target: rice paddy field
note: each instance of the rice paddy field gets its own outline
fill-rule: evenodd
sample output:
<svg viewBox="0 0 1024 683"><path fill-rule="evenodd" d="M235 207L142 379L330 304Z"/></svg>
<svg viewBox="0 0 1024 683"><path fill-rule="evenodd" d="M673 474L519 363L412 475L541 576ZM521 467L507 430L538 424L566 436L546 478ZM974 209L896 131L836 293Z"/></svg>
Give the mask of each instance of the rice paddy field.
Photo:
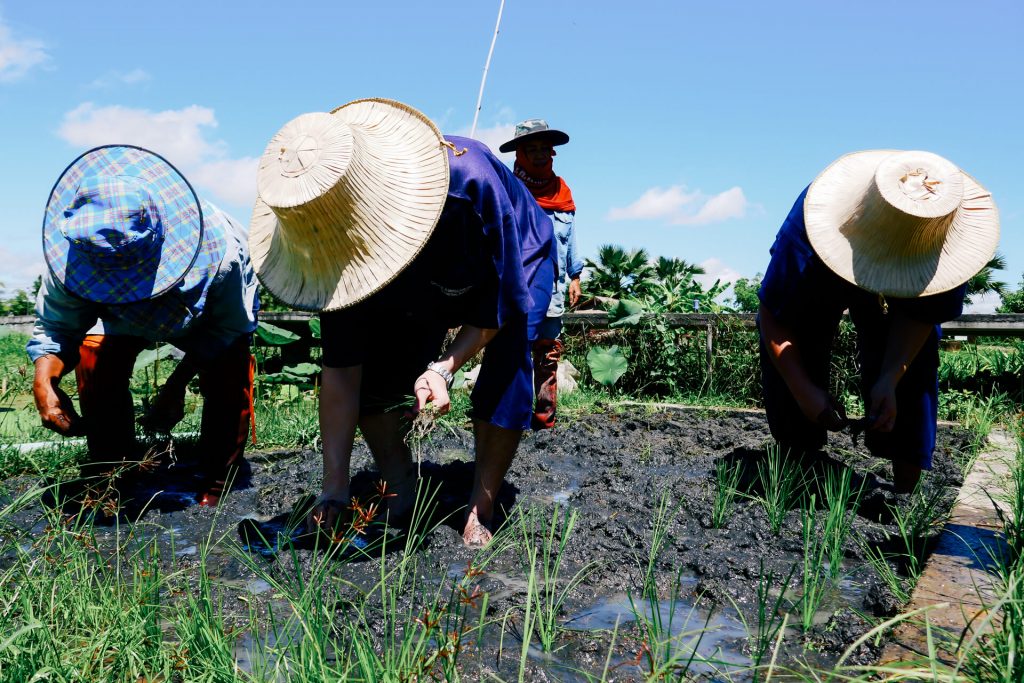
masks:
<svg viewBox="0 0 1024 683"><path fill-rule="evenodd" d="M882 656L896 629L905 623L928 624L928 612L906 610L964 480L997 422L1019 443L1020 430L1011 412L987 412L976 405L959 423L942 426L933 469L913 494L894 494L887 463L872 458L850 434L838 434L825 451L796 460L772 448L763 414L755 410L643 405L593 389L568 396L557 429L526 436L500 495L502 524L492 544L481 551L464 548L459 531L472 476L473 439L460 409L411 443L420 467L419 498L414 516L394 524L378 511L386 492L362 443L354 455L352 525L332 536L307 534L302 520L321 483L314 390L285 386L261 393L258 442L228 496L214 509L196 506L195 413L171 442L150 441L143 472L114 487L94 480L86 505L55 505L57 483L74 477L83 447L72 443L20 446L47 437L27 427L25 390L14 362L6 369L0 458L0 681L662 681L817 681L881 680L1022 681L1019 645L1024 629L1021 551L1024 546L1024 457L1018 449L994 495L1003 511L988 552L976 562L994 581L984 614L956 633L936 628L919 655L891 663ZM137 378L140 406L150 380L151 367Z"/></svg>

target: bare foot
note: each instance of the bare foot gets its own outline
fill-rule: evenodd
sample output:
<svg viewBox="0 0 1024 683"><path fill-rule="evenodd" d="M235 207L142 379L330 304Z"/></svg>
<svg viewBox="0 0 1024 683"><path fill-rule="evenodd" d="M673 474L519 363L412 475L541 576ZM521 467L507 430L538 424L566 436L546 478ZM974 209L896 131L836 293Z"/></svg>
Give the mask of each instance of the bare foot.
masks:
<svg viewBox="0 0 1024 683"><path fill-rule="evenodd" d="M471 548L483 548L491 541L493 536L491 532L479 519L474 513L468 513L467 519L462 536L464 545Z"/></svg>

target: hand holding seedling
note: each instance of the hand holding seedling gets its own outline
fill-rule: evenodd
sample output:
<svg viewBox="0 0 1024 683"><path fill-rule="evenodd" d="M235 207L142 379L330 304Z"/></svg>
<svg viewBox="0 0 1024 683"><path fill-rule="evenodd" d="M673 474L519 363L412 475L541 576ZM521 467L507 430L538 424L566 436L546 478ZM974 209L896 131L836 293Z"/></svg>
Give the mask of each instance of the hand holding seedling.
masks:
<svg viewBox="0 0 1024 683"><path fill-rule="evenodd" d="M432 370L427 370L415 380L414 385L415 402L413 408L413 415L417 414L425 408L427 403L431 403L436 414L443 415L449 411L451 405L447 382L444 377Z"/></svg>

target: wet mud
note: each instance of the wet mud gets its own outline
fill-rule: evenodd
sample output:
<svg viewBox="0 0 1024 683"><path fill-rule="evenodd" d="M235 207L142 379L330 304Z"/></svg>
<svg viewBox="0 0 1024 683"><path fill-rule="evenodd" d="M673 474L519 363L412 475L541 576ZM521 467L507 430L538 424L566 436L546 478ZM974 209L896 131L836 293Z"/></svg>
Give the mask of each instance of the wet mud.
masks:
<svg viewBox="0 0 1024 683"><path fill-rule="evenodd" d="M586 567L585 578L569 592L559 614L563 630L554 654L529 650L526 680L586 680L608 669L615 680L644 680L644 623L655 615L714 664L693 661L688 673L705 680L745 679L740 670L751 662L750 624L756 623L759 579L769 573L776 578L769 597L792 615L778 660L785 665L803 661L827 666L873 625L898 611L899 601L866 563L861 540L888 553L900 548L892 510L908 504L908 496L893 493L888 463L872 458L847 435L837 435L826 451L802 458L808 488L774 535L761 504L758 471L769 436L763 413L607 407L606 412L565 420L553 430L526 435L498 498L514 544L487 556L483 574L470 569L475 598L469 608L485 608L493 620L458 661L475 679L481 668L504 679L517 678L520 659L519 633L528 587L518 510L535 509L540 520L550 520L553 507L578 510L576 525L560 559L563 581ZM194 579L204 558L208 575L220 589L244 596L245 600L223 600L225 611L238 610L240 624L251 608L272 605L276 597L265 577L302 575L322 560L325 540L304 533L301 514L319 490L321 459L314 451L249 452L249 467L216 509L194 504L195 469L185 456L123 487L120 519L98 519L97 536L112 538L139 524L160 541L162 561ZM355 595L380 579L382 566L400 562L411 527L429 530L414 548L417 572L439 585L448 580L467 582L466 569L483 563L476 551L464 547L461 540L462 509L472 485L472 434L467 428L438 428L418 444L423 491L430 491L429 520L402 520L386 530L379 519L347 546L332 569ZM803 562L802 510L813 492L821 502L824 473L852 468L855 487L864 487L845 546L841 577L825 594L813 628L806 634L795 625ZM925 479L926 493L948 510L963 480L957 462L970 444L962 430L942 428L933 471ZM711 526L718 463L740 467L739 493L723 528ZM353 456L353 495L368 505L374 498L378 478L366 446L359 442ZM664 498L668 515L661 550L650 559L655 513ZM23 526L41 534L47 520L38 506L19 513ZM886 643L871 643L860 648L847 663L872 663ZM250 633L239 641L237 655L243 668L255 636ZM646 575L654 578L659 600L641 600ZM398 609L417 612L420 596L407 595ZM32 481L7 481L7 491L24 490Z"/></svg>

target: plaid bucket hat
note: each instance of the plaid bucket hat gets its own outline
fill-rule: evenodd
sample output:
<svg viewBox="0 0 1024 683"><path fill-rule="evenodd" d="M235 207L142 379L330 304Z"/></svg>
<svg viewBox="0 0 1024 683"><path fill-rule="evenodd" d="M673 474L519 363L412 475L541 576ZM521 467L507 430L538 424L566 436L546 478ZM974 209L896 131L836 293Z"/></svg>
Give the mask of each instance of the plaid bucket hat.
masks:
<svg viewBox="0 0 1024 683"><path fill-rule="evenodd" d="M154 152L128 145L108 145L89 150L74 160L59 177L49 196L43 222L43 247L47 265L54 278L76 297L106 305L124 305L157 299L145 307L155 313L136 322L171 328L185 327L201 310L208 288L226 252L226 237L204 218L203 204L187 180L168 161ZM133 307L127 306L123 310L131 319Z"/></svg>

